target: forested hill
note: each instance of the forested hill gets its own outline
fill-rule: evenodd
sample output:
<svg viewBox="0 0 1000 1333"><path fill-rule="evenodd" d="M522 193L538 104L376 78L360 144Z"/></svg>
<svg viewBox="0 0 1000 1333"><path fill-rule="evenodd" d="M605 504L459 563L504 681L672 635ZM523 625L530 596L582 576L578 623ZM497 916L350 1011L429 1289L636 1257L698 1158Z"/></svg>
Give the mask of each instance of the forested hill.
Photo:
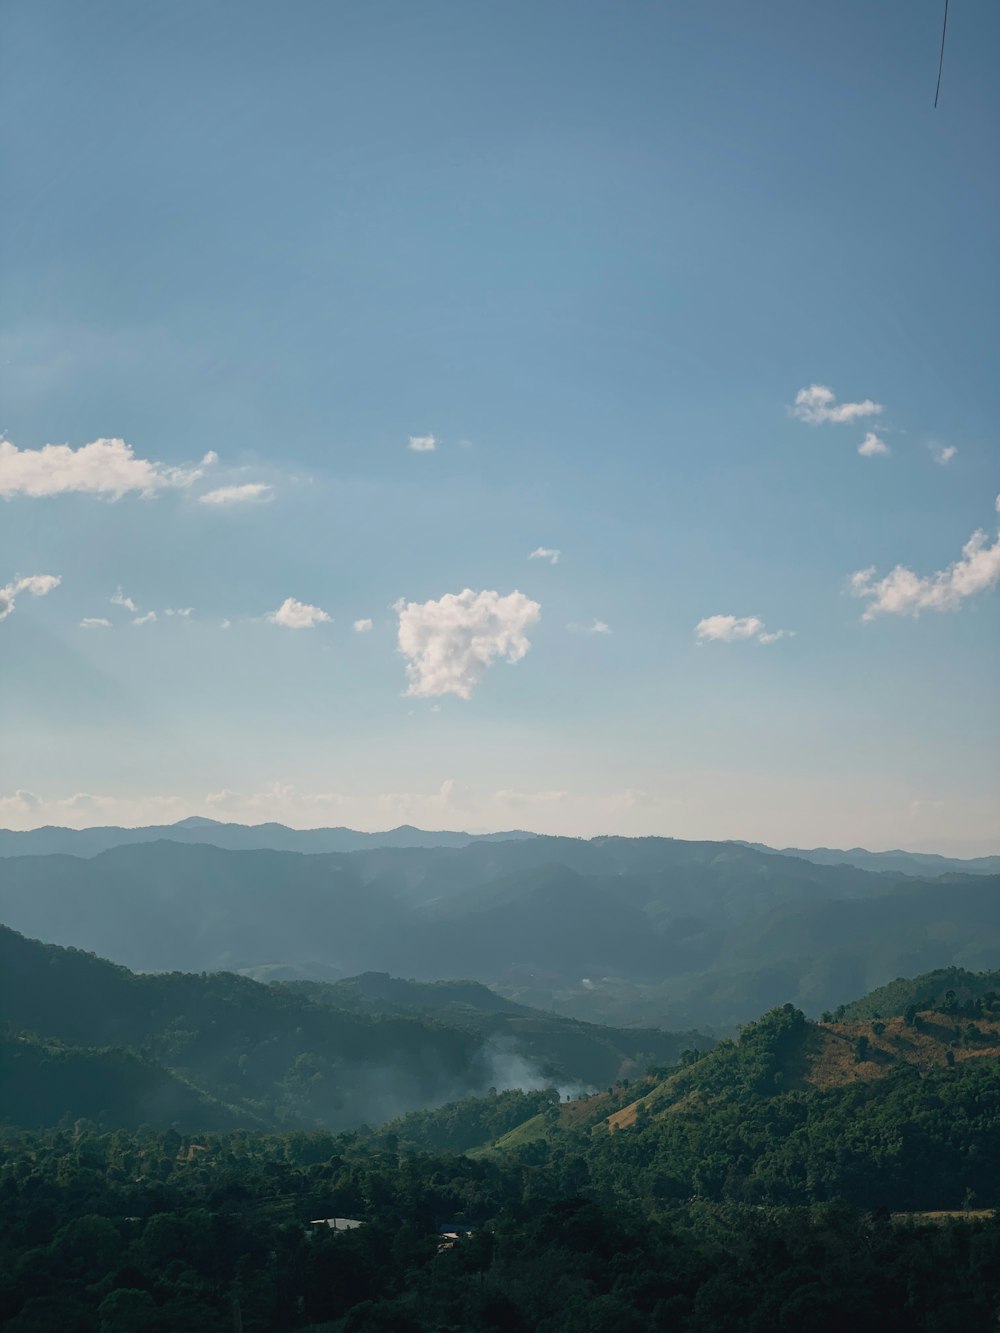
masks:
<svg viewBox="0 0 1000 1333"><path fill-rule="evenodd" d="M346 1128L499 1086L592 1086L679 1055L696 1034L609 1029L533 1011L500 1000L476 1022L463 1018L464 1009L368 1005L363 1012L349 1004L315 1003L309 996L225 973L138 975L87 953L39 943L0 926L0 1014L7 1040L0 1068L0 1116L15 1124L44 1125L86 1117L112 1127L176 1123L193 1129L304 1127Z"/></svg>
<svg viewBox="0 0 1000 1333"><path fill-rule="evenodd" d="M613 1025L730 1029L777 1003L792 1001L816 1015L892 979L942 966L989 967L1000 953L1000 876L947 876L928 881L775 855L735 844L648 839L533 838L446 848L381 848L352 853L236 851L164 841L112 849L88 859L61 855L0 858L0 920L27 935L90 950L142 971L227 969L270 980L340 978L374 970L424 980L463 977L483 982L519 1002Z"/></svg>
<svg viewBox="0 0 1000 1333"><path fill-rule="evenodd" d="M500 1333L655 1333L659 1330L818 1333L948 1330L991 1333L1000 1302L1000 1071L994 1047L1000 1014L981 1012L972 1033L953 1016L924 1013L875 1025L814 1025L789 1006L773 1011L704 1057L689 1051L677 1069L565 1103L550 1092L500 1094L462 1101L361 1134L99 1133L88 1123L45 1135L0 1128L0 1320L10 1332L169 1333L233 1328L301 1330L305 1333ZM335 1216L361 1223L344 1232L314 1222Z"/></svg>
<svg viewBox="0 0 1000 1333"><path fill-rule="evenodd" d="M1000 971L970 972L960 966L934 970L913 978L899 978L846 1005L838 1007L834 1016L839 1020L876 1019L905 1014L909 1011L935 1009L950 1013L965 1013L973 1017L985 1007L989 1010L1000 993Z"/></svg>
<svg viewBox="0 0 1000 1333"><path fill-rule="evenodd" d="M605 1187L625 1200L636 1196L679 1201L695 1196L731 1202L788 1203L843 1197L862 1205L904 1209L960 1207L974 1196L980 1207L1000 1206L1000 999L961 1013L922 1012L888 1020L812 1024L790 1005L774 1010L707 1054L686 1051L678 1067L568 1101L513 1094L408 1115L379 1132L415 1149L482 1151L523 1160L544 1160L550 1153L583 1152Z"/></svg>

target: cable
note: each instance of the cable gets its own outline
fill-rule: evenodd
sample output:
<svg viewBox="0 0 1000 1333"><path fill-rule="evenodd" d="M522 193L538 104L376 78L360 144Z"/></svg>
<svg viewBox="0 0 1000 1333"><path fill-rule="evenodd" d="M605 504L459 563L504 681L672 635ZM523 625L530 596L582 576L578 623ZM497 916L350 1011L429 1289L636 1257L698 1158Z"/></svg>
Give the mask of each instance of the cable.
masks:
<svg viewBox="0 0 1000 1333"><path fill-rule="evenodd" d="M946 35L948 14L948 6L949 0L945 0L944 13L937 80L934 102L934 108L937 108L941 82Z"/></svg>

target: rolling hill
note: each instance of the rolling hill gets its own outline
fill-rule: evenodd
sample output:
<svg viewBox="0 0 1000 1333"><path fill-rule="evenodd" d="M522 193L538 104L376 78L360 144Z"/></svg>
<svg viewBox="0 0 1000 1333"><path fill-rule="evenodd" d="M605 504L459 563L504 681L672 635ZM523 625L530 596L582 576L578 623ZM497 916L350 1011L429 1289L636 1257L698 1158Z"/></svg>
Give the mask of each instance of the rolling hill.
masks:
<svg viewBox="0 0 1000 1333"><path fill-rule="evenodd" d="M178 1123L195 1128L346 1128L495 1087L590 1086L676 1057L695 1035L602 1028L513 1005L470 983L442 987L450 999L416 1002L411 992L439 992L437 987L359 978L355 988L267 986L229 973L140 975L84 952L38 943L0 926L0 1019L4 1026L4 1065L0 1079L0 1115L15 1123L42 1125L89 1117L111 1126ZM398 992L393 1002L377 998L389 989ZM450 997L473 994L476 1004Z"/></svg>

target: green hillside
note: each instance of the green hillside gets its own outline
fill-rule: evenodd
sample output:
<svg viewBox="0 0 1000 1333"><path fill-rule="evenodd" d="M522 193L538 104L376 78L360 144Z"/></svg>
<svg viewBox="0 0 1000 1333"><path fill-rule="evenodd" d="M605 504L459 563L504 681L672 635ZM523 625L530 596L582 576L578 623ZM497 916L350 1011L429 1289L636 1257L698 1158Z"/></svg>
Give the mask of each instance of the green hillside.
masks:
<svg viewBox="0 0 1000 1333"><path fill-rule="evenodd" d="M286 1329L314 1333L577 1333L655 1333L659 1330L818 1333L993 1329L1000 1294L1000 1005L983 999L978 1016L930 1011L879 1020L813 1024L790 1005L773 1010L706 1054L688 1050L674 1068L565 1101L550 1090L467 1098L360 1133L99 1133L84 1122L41 1135L0 1127L0 1325L14 1333L119 1333ZM343 1233L315 1223L334 1216L362 1223Z"/></svg>
<svg viewBox="0 0 1000 1333"><path fill-rule="evenodd" d="M965 1008L987 998L1000 994L1000 971L971 972L961 967L940 968L913 978L899 978L838 1009L835 1016L848 1020L902 1015L912 1007L919 1009Z"/></svg>
<svg viewBox="0 0 1000 1333"><path fill-rule="evenodd" d="M653 1063L672 1062L691 1037L660 1031L606 1029L515 1006L474 983L419 984L372 976L341 987L265 985L227 973L140 975L81 951L41 944L0 926L0 1016L14 1042L0 1114L13 1124L46 1125L84 1117L111 1126L174 1123L192 1128L253 1127L348 1127L384 1121L406 1112L498 1088L555 1085L575 1089L620 1078Z"/></svg>
<svg viewBox="0 0 1000 1333"><path fill-rule="evenodd" d="M624 1199L639 1194L667 1205L696 1196L723 1202L786 1204L844 1197L860 1205L909 1209L958 1208L975 1196L981 1206L1000 1206L1000 1001L971 1021L964 1015L923 1012L904 1019L815 1024L790 1005L774 1010L707 1054L690 1051L674 1070L560 1103L523 1102L521 1121L504 1129L502 1119L476 1121L469 1106L448 1107L419 1116L420 1143L470 1149L477 1123L481 1132L478 1147L523 1163L545 1159L552 1153L583 1152L602 1187ZM386 1127L405 1140L404 1121Z"/></svg>

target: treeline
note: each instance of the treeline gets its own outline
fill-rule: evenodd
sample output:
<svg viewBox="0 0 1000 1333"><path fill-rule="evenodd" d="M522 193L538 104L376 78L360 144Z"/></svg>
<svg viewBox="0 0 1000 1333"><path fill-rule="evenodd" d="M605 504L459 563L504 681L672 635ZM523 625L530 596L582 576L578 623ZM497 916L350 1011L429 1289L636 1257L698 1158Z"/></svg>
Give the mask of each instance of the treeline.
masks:
<svg viewBox="0 0 1000 1333"><path fill-rule="evenodd" d="M1000 1011L1000 971L972 972L960 967L949 967L932 971L913 978L898 978L861 998L824 1015L835 1021L850 1021L860 1019L879 1019L927 1010L935 1010L975 1017Z"/></svg>
<svg viewBox="0 0 1000 1333"><path fill-rule="evenodd" d="M701 1202L654 1209L610 1199L576 1146L537 1162L430 1155L401 1156L358 1136L305 1135L184 1138L174 1133L98 1135L80 1125L75 1132L5 1136L0 1184L0 1321L12 1333L198 1333L233 1329L235 1311L246 1333L307 1329L320 1333L439 1333L443 1329L524 1333L642 1333L647 1330L781 1330L817 1333L947 1330L993 1330L1000 1303L1000 1224L989 1218L899 1223L883 1209L859 1210L838 1202L787 1209ZM365 1226L340 1235L310 1220L335 1215L363 1219ZM444 1225L472 1233L444 1250L438 1233Z"/></svg>

